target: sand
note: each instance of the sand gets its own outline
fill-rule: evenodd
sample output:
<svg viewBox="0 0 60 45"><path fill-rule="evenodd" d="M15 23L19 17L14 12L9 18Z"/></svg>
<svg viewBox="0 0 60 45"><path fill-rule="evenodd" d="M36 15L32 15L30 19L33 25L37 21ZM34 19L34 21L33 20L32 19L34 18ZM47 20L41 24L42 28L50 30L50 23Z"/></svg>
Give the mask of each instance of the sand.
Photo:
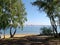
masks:
<svg viewBox="0 0 60 45"><path fill-rule="evenodd" d="M15 34L14 37L22 37L26 36L37 35L35 34ZM5 38L10 38L10 35L6 35L5 34ZM2 37L3 39L4 35L1 35L1 39Z"/></svg>

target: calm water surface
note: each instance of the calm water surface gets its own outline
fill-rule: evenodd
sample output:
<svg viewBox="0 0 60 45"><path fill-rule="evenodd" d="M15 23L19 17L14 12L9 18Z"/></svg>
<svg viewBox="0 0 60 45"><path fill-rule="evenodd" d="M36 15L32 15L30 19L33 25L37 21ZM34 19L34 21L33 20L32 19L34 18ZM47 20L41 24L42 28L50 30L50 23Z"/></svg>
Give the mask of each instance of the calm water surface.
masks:
<svg viewBox="0 0 60 45"><path fill-rule="evenodd" d="M17 34L40 34L41 31L40 28L45 26L45 24L44 26L40 25L26 25L28 26L24 26L23 29L24 30L22 30L18 28L17 29L16 35ZM6 32L6 34L9 34L9 29L7 29ZM15 29L12 29L12 33L14 30ZM50 27L48 26L46 26L46 27ZM58 29L58 31L59 31L59 30ZM3 31L2 32L3 34Z"/></svg>

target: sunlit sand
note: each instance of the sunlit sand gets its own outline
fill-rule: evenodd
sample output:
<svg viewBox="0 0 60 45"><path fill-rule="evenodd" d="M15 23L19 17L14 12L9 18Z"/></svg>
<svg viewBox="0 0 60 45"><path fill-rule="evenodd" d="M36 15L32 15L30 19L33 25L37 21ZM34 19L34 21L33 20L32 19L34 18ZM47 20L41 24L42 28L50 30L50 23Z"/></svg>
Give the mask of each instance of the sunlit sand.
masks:
<svg viewBox="0 0 60 45"><path fill-rule="evenodd" d="M22 37L26 36L37 35L35 34L15 34L14 37ZM5 35L5 39L6 38L10 38L10 35ZM4 36L3 34L1 37L2 39Z"/></svg>

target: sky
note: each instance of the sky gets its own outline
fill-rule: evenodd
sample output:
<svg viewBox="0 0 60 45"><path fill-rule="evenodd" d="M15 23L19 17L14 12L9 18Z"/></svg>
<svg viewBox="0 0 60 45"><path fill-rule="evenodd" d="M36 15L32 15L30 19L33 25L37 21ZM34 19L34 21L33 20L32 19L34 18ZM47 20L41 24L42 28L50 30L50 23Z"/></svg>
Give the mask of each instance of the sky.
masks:
<svg viewBox="0 0 60 45"><path fill-rule="evenodd" d="M30 4L36 0L22 0L22 2L23 2L26 9L25 9L27 13L27 22L25 22L25 25L50 25L50 23L49 19L46 14L45 12L39 10L37 6L32 6L34 5Z"/></svg>

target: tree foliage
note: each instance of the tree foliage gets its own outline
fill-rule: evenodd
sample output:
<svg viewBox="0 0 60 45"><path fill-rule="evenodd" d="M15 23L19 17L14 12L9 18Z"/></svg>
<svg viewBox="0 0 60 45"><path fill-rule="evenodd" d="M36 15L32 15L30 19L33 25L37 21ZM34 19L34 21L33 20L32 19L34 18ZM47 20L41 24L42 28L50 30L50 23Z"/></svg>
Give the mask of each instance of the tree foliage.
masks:
<svg viewBox="0 0 60 45"><path fill-rule="evenodd" d="M23 28L23 23L28 20L26 18L26 14L25 10L24 5L21 0L19 0L15 3L14 4L11 8L10 6L11 10L10 8L11 14L11 18L10 22L11 22L13 23L9 25L12 26L11 29L10 27L10 31L11 37L14 36L15 33L14 33L12 34L11 32L12 27L14 28L15 28L15 32L16 32L16 27L19 26ZM10 3L10 5L11 5L11 4ZM18 4L18 5L17 6L17 4ZM13 7L13 8L12 9L12 7Z"/></svg>
<svg viewBox="0 0 60 45"><path fill-rule="evenodd" d="M41 34L46 35L51 35L52 33L52 28L50 27L43 27L39 30L41 30Z"/></svg>
<svg viewBox="0 0 60 45"><path fill-rule="evenodd" d="M0 0L0 29L4 29L5 30L8 26L11 30L10 30L11 35L15 34L16 31L16 29L18 26L23 27L24 22L27 21L27 18L26 18L26 12L24 7L24 4L22 3L22 0ZM15 28L15 30L14 33L12 34L12 28ZM11 27L13 27L11 28Z"/></svg>
<svg viewBox="0 0 60 45"><path fill-rule="evenodd" d="M39 11L41 8L47 15L50 20L53 30L54 31L52 32L57 34L57 27L55 19L55 16L58 11L56 13L57 7L60 7L59 5L60 1L58 0L36 0L36 1L32 3L34 5L38 7L39 7Z"/></svg>

